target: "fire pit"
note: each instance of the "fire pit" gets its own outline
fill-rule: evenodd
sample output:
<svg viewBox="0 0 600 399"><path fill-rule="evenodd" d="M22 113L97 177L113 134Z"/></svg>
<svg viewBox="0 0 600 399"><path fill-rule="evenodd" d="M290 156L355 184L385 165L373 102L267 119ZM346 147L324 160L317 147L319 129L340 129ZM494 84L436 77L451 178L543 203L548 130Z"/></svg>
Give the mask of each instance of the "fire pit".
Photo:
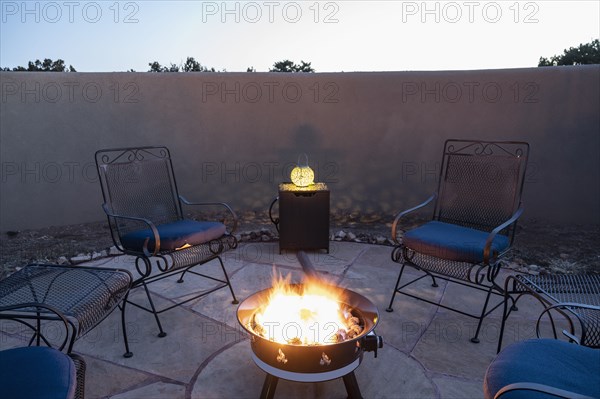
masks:
<svg viewBox="0 0 600 399"><path fill-rule="evenodd" d="M301 382L322 382L342 377L350 398L360 398L361 394L353 371L360 365L364 351L374 351L377 357L377 349L382 347L382 338L374 334L373 330L379 319L377 308L365 297L355 292L321 282L312 271L303 284L289 284L289 280L278 280L273 287L253 294L240 304L237 313L239 322L250 335L254 362L267 374L261 395L262 398L272 398L279 378Z"/></svg>

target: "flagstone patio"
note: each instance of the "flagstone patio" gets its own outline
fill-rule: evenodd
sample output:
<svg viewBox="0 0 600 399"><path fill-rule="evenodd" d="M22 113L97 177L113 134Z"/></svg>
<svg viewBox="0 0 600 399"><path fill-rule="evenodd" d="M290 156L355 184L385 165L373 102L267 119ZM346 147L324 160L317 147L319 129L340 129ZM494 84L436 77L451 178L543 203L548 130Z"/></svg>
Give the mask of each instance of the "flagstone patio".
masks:
<svg viewBox="0 0 600 399"><path fill-rule="evenodd" d="M232 305L229 291L225 289L161 314L161 320L168 335L163 338L157 337L158 330L152 315L131 306L126 307L132 358L123 358L124 347L120 329L120 314L116 311L75 344L75 351L83 355L87 361L86 398L255 398L259 396L265 375L252 361L249 339L237 322L236 313L237 305ZM385 339L376 359L372 353L365 353L363 361L355 373L364 398L481 398L484 372L495 355L502 310L496 310L484 323L478 345L470 342L476 326L476 320L403 296L396 296L393 313L385 312L400 267L390 259L390 247L346 242L331 242L330 254L309 252L310 259L317 269L332 282L362 294L378 307L381 317L375 331ZM270 287L273 272L292 275L292 282L301 282L302 269L294 252L279 254L278 243L245 243L223 257L237 296L240 301L260 290ZM346 398L344 383L339 379L322 383L303 383L280 381L275 396L282 398ZM504 340L505 345L535 336L535 325L541 306L530 298L520 300L520 310L509 318ZM183 299L192 293L208 288L212 284L192 275L186 275L186 282L177 284L172 277L149 286L158 298L159 306ZM423 279L411 289L430 291L432 298L440 298L447 304L458 305L469 311L479 308L478 294L459 286L447 286L443 281L438 288L432 288L427 280ZM126 268L134 272L134 258L125 255L92 261L86 265ZM18 337L1 334L2 348L23 344ZM220 270L216 261L203 266L204 272L218 274ZM143 302L145 295L140 289L130 295Z"/></svg>

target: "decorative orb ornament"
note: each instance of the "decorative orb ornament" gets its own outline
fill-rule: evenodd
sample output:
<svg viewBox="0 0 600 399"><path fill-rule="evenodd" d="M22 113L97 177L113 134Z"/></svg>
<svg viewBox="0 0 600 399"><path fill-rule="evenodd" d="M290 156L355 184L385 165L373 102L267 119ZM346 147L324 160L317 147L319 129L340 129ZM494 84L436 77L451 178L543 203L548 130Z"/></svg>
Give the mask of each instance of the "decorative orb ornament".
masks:
<svg viewBox="0 0 600 399"><path fill-rule="evenodd" d="M294 184L299 187L306 187L314 183L314 172L308 165L308 158L306 154L303 154L298 157L298 162L297 166L292 169L291 174L291 179ZM305 163L303 165L300 161L302 156L304 156Z"/></svg>

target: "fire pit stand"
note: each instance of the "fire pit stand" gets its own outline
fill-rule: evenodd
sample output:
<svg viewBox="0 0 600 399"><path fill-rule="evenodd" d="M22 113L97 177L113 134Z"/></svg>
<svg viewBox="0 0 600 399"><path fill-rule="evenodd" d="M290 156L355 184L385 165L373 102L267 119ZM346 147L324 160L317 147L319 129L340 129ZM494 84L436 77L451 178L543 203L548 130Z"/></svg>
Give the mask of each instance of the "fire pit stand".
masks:
<svg viewBox="0 0 600 399"><path fill-rule="evenodd" d="M322 347L307 347L283 345L285 350L279 352L285 360L279 363L282 359L274 360L275 349L282 347L282 345L275 345L267 340L256 336L250 337L253 351L252 358L255 364L267 374L261 392L260 399L272 399L274 395L279 379L297 382L313 383L333 380L342 377L349 399L358 399L362 397L354 371L361 364L364 352L374 352L374 356L377 357L377 350L383 346L383 339L371 330L368 334L355 341L347 341L337 345L329 346L326 350ZM321 364L320 368L324 368L328 371L321 371L315 358L323 349L330 354L330 364L325 365ZM290 367L285 359L286 355L291 359L303 359Z"/></svg>
<svg viewBox="0 0 600 399"><path fill-rule="evenodd" d="M322 382L336 379L342 377L349 399L361 399L362 397L354 372L360 363L359 359L346 367L331 372L319 373L296 373L279 370L268 365L253 354L252 358L257 366L267 373L262 389L260 399L273 399L278 382L280 378L291 381L300 382Z"/></svg>

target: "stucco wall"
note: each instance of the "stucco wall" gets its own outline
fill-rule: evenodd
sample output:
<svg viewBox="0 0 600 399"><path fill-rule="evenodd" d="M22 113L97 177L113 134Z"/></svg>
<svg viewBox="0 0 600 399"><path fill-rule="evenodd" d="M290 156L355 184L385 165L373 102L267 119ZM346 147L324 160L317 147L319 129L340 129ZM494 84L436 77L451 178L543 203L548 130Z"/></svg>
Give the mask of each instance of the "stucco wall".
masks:
<svg viewBox="0 0 600 399"><path fill-rule="evenodd" d="M435 188L443 141L448 138L524 140L531 144L531 155L524 196L526 217L561 223L600 223L600 66L583 66L502 70L417 72L304 74L246 73L1 73L0 150L1 164L0 231L102 220L101 195L93 162L94 152L102 148L142 145L166 145L171 149L181 194L200 200L220 199L232 203L238 210L267 208L280 181L288 180L288 172L300 152L306 152L319 180L330 184L332 207L346 211L394 213L426 198Z"/></svg>

